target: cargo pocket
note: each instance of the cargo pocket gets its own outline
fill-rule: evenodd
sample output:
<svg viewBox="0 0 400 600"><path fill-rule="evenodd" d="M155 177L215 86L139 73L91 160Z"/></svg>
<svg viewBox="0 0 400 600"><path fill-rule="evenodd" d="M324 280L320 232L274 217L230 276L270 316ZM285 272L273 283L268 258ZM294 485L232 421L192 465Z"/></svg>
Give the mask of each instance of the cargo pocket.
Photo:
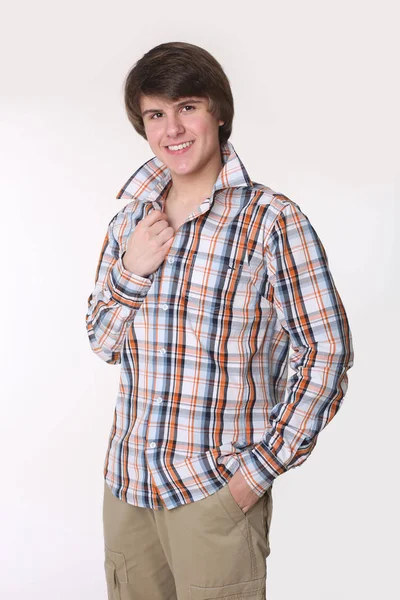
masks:
<svg viewBox="0 0 400 600"><path fill-rule="evenodd" d="M266 588L266 582L264 576L263 578L251 580L229 585L225 585L220 587L202 587L194 585L190 585L190 600L214 600L218 599L225 600L265 600Z"/></svg>
<svg viewBox="0 0 400 600"><path fill-rule="evenodd" d="M107 587L108 600L121 600L120 583L127 583L127 572L124 554L118 552L112 551L105 545L105 557L104 564Z"/></svg>

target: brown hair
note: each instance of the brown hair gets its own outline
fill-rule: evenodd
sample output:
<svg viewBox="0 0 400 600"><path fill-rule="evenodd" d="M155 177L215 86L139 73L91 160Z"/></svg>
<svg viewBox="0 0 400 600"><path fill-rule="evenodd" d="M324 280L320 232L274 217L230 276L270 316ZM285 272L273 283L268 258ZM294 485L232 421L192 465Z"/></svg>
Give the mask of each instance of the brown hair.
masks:
<svg viewBox="0 0 400 600"><path fill-rule="evenodd" d="M219 127L219 140L221 144L228 140L232 131L232 123L234 115L234 105L232 93L229 81L221 65L211 54L201 47L186 42L167 42L159 45L151 49L138 60L125 78L124 87L124 98L126 111L129 119L134 128L143 138L147 139L140 108L140 101L141 95L156 95L174 101L182 97L195 96L208 98L209 102L208 110L217 118L224 121L224 125Z"/></svg>

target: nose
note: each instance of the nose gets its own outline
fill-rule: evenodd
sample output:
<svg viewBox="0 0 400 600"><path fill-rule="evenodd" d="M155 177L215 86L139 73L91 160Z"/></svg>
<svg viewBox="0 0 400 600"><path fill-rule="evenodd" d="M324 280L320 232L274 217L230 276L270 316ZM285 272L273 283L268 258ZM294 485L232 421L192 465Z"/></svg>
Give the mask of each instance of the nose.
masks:
<svg viewBox="0 0 400 600"><path fill-rule="evenodd" d="M166 135L171 138L175 138L184 131L184 127L179 115L172 114L167 117L166 124Z"/></svg>

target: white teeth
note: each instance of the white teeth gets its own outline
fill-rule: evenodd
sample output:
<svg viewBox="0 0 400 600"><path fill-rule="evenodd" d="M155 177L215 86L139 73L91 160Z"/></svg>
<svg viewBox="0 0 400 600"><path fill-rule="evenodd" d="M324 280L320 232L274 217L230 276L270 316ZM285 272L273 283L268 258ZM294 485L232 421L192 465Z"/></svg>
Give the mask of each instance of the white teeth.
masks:
<svg viewBox="0 0 400 600"><path fill-rule="evenodd" d="M187 147L191 145L194 142L189 142L174 146L168 146L169 149L175 151L175 150L179 150Z"/></svg>

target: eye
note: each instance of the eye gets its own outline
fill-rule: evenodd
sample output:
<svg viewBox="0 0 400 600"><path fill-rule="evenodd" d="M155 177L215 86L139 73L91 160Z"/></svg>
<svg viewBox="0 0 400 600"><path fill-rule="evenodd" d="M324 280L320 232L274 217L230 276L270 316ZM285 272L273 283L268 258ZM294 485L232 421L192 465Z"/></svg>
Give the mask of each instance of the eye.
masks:
<svg viewBox="0 0 400 600"><path fill-rule="evenodd" d="M185 109L188 108L193 110L196 108L192 105L186 105L182 107ZM155 119L153 118L157 116L155 115L162 115L162 113L160 112L156 113L154 113L150 118L150 120ZM191 112L190 110L189 112ZM157 118L158 120L158 117Z"/></svg>

